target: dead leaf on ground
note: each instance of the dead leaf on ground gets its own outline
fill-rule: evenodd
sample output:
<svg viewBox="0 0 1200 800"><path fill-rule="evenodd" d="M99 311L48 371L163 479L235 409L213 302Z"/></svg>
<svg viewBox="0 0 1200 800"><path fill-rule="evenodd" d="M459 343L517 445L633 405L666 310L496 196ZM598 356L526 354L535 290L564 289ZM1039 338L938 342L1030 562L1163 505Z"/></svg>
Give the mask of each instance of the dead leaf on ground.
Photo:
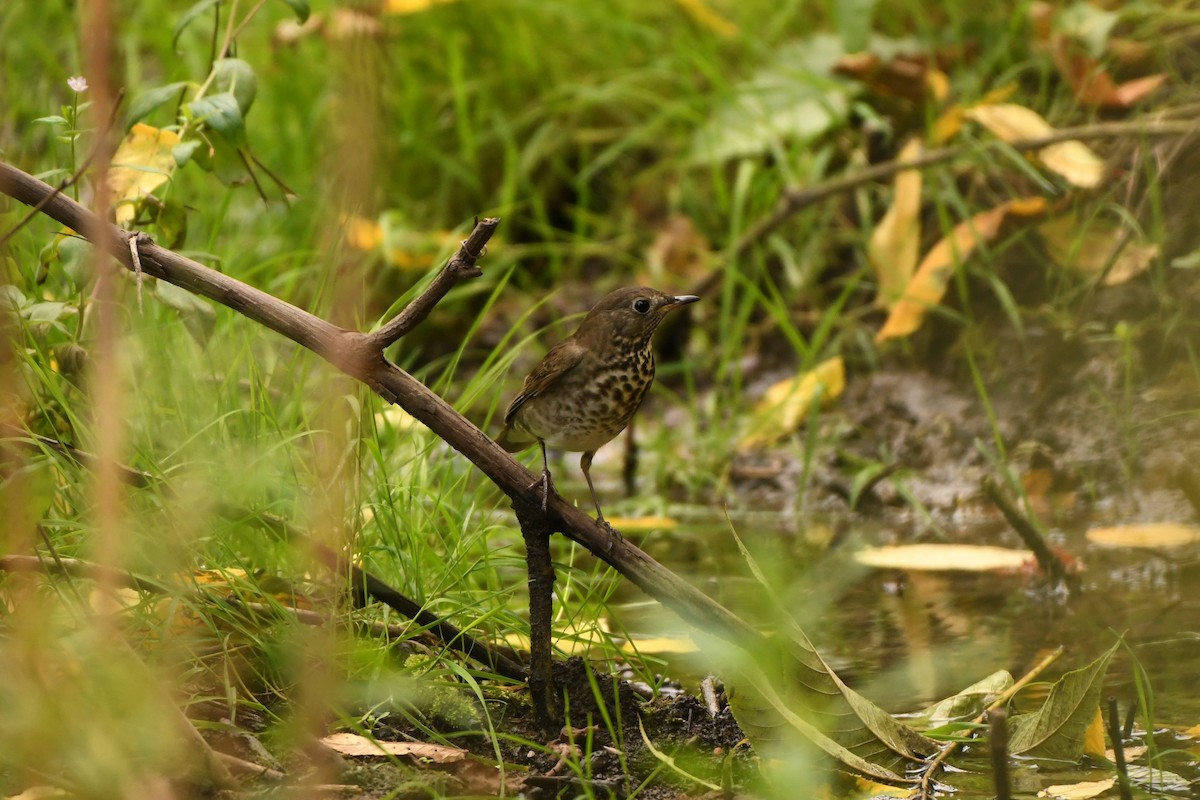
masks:
<svg viewBox="0 0 1200 800"><path fill-rule="evenodd" d="M979 104L966 112L966 118L976 121L1004 142L1011 143L1051 136L1056 130L1039 113L1020 105L1009 103ZM1072 140L1050 145L1039 150L1036 156L1047 169L1058 174L1073 185L1085 188L1093 188L1100 185L1107 172L1105 163L1095 152L1081 142Z"/></svg>
<svg viewBox="0 0 1200 800"><path fill-rule="evenodd" d="M1052 56L1056 69L1071 87L1078 101L1085 105L1109 109L1128 109L1150 95L1166 82L1167 76L1160 73L1143 76L1118 84L1100 60L1101 56L1110 56L1123 65L1135 67L1143 65L1150 48L1144 43L1113 37L1109 34L1119 18L1114 12L1086 3L1076 3L1067 8L1044 2L1031 3L1029 12L1035 33L1035 41Z"/></svg>
<svg viewBox="0 0 1200 800"><path fill-rule="evenodd" d="M662 655L671 654L685 654L699 651L699 647L691 637L686 635L666 636L639 638L624 642L621 647L622 651L629 653L633 652Z"/></svg>
<svg viewBox="0 0 1200 800"><path fill-rule="evenodd" d="M893 305L887 319L875 338L877 344L890 339L909 335L920 327L927 312L940 303L954 273L980 243L995 240L1008 216L1031 217L1044 213L1046 206L1044 198L1032 197L1012 200L990 210L977 214L959 225L932 248L922 261L900 300Z"/></svg>
<svg viewBox="0 0 1200 800"><path fill-rule="evenodd" d="M1038 797L1045 797L1057 800L1088 800L1099 796L1113 787L1116 781L1115 777L1098 781L1082 782L1073 784L1053 785L1047 787L1038 792Z"/></svg>
<svg viewBox="0 0 1200 800"><path fill-rule="evenodd" d="M1172 548L1183 547L1200 541L1200 529L1177 523L1137 523L1121 526L1094 528L1086 532L1086 538L1093 543L1108 546L1142 548Z"/></svg>
<svg viewBox="0 0 1200 800"><path fill-rule="evenodd" d="M873 567L917 571L961 571L978 572L1018 570L1034 557L1028 551L989 546L957 544L915 544L864 548L855 554L855 559L858 563Z"/></svg>
<svg viewBox="0 0 1200 800"><path fill-rule="evenodd" d="M739 443L739 449L746 449L771 443L796 431L808 416L814 405L824 406L841 395L845 387L845 371L843 358L835 356L796 376L779 382L769 388L755 408L750 427Z"/></svg>
<svg viewBox="0 0 1200 800"><path fill-rule="evenodd" d="M920 170L912 169L897 173L892 204L873 232L868 247L868 260L876 276L879 288L876 300L876 306L889 307L899 300L917 267L921 234L920 209L923 178ZM921 155L923 147L919 139L909 139L896 158L900 162L912 161Z"/></svg>
<svg viewBox="0 0 1200 800"><path fill-rule="evenodd" d="M135 217L137 200L150 193L170 179L176 167L176 163L172 150L181 143L179 135L173 131L161 129L142 123L135 123L112 157L112 165L106 178L112 197L116 224L125 225Z"/></svg>
<svg viewBox="0 0 1200 800"><path fill-rule="evenodd" d="M886 97L898 97L916 103L923 103L929 98L939 103L945 100L949 92L949 83L946 74L924 54L899 54L887 61L871 51L843 55L834 67L835 74L853 78L866 84L873 93Z"/></svg>
<svg viewBox="0 0 1200 800"><path fill-rule="evenodd" d="M1076 215L1069 215L1040 224L1038 230L1044 241L1049 255L1058 265L1072 269L1091 277L1103 276L1101 283L1106 286L1120 285L1142 274L1153 264L1159 253L1158 245L1145 242L1123 227L1094 222L1082 223Z"/></svg>
<svg viewBox="0 0 1200 800"><path fill-rule="evenodd" d="M468 757L468 752L461 749L432 743L418 742L394 742L373 740L360 735L348 732L339 732L323 737L319 742L342 755L372 757L405 756L441 764L450 764L460 762Z"/></svg>
<svg viewBox="0 0 1200 800"><path fill-rule="evenodd" d="M648 516L639 518L627 517L612 517L606 518L610 525L623 532L641 532L676 528L679 522L674 518L663 516Z"/></svg>

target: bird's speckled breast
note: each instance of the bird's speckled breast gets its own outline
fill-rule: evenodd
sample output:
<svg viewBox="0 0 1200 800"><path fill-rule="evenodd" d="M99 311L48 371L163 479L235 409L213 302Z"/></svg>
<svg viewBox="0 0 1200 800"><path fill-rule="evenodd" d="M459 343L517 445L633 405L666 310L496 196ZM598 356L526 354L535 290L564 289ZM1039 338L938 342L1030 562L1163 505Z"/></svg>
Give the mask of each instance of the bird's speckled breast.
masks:
<svg viewBox="0 0 1200 800"><path fill-rule="evenodd" d="M594 365L582 364L554 385L552 389L529 400L520 408L514 420L516 426L535 438L542 439L549 448L580 452L594 451L613 439L626 427L641 404L654 378L654 360L652 350L647 346L630 355L627 350L623 356L610 356Z"/></svg>

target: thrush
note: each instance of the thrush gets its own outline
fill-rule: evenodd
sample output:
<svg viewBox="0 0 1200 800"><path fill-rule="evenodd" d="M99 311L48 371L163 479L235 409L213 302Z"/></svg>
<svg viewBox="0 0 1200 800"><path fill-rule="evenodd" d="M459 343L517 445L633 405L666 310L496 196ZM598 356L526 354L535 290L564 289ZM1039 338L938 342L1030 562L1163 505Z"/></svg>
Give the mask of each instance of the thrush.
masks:
<svg viewBox="0 0 1200 800"><path fill-rule="evenodd" d="M509 406L497 442L509 452L517 452L538 443L542 454L542 507L544 511L552 482L546 457L546 447L582 453L580 465L597 511L598 521L606 525L589 471L595 452L618 435L628 424L640 406L655 376L655 363L650 338L669 311L700 299L693 295L673 296L650 288L632 287L615 290L602 299L589 313L573 334L551 349L527 377L522 390Z"/></svg>

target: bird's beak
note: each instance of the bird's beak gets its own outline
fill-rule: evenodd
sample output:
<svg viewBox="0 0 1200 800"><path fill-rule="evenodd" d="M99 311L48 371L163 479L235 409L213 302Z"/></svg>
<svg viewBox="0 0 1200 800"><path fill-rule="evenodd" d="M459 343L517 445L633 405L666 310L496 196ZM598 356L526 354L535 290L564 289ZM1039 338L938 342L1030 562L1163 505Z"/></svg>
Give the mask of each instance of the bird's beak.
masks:
<svg viewBox="0 0 1200 800"><path fill-rule="evenodd" d="M668 302L664 304L664 308L669 309L696 302L700 299L698 296L690 295L685 295L681 296L675 296Z"/></svg>

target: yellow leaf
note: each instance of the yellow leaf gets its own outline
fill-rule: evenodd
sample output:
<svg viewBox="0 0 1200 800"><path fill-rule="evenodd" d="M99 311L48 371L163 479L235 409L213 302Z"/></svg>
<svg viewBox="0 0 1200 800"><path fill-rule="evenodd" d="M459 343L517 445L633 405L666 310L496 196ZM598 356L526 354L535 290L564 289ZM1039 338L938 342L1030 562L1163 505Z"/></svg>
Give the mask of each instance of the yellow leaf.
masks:
<svg viewBox="0 0 1200 800"><path fill-rule="evenodd" d="M978 105L966 112L966 116L982 125L1003 141L1010 143L1052 135L1056 130L1038 113L1021 105L1006 103ZM1073 140L1050 145L1038 151L1037 156L1047 168L1061 176L1074 185L1086 188L1094 188L1102 182L1106 174L1105 163L1093 151L1081 142Z"/></svg>
<svg viewBox="0 0 1200 800"><path fill-rule="evenodd" d="M857 791L872 798L885 797L892 797L907 798L912 796L912 787L903 787L893 786L877 783L860 776L855 776L855 782Z"/></svg>
<svg viewBox="0 0 1200 800"><path fill-rule="evenodd" d="M979 243L991 241L997 236L1006 217L1011 214L1017 216L1035 216L1045 211L1045 201L1040 196L1013 200L981 213L958 225L949 235L934 245L922 261L900 300L893 305L887 319L875 338L876 343L908 335L919 328L927 311L941 302L950 280L959 264L967 258Z"/></svg>
<svg viewBox="0 0 1200 800"><path fill-rule="evenodd" d="M1106 757L1104 721L1098 706L1096 713L1085 734L1084 743L1084 753L1102 759Z"/></svg>
<svg viewBox="0 0 1200 800"><path fill-rule="evenodd" d="M1097 223L1081 223L1077 215L1068 215L1042 224L1037 228L1046 245L1048 253L1056 263L1090 276L1103 276L1102 284L1106 286L1120 285L1145 272L1158 256L1158 246L1135 238L1129 241L1123 228Z"/></svg>
<svg viewBox="0 0 1200 800"><path fill-rule="evenodd" d="M1093 543L1110 546L1145 548L1173 548L1187 546L1200 540L1200 530L1186 525L1175 523L1141 523L1114 527L1094 528L1087 532L1086 538Z"/></svg>
<svg viewBox="0 0 1200 800"><path fill-rule="evenodd" d="M672 518L663 516L650 516L641 518L618 517L606 518L612 526L624 532L648 531L674 528L678 526L678 521Z"/></svg>
<svg viewBox="0 0 1200 800"><path fill-rule="evenodd" d="M346 732L330 734L320 739L321 744L341 754L353 756L387 756L391 755L406 756L441 764L457 763L468 757L467 751L439 744L421 742L373 740L357 734Z"/></svg>
<svg viewBox="0 0 1200 800"><path fill-rule="evenodd" d="M927 89L933 99L939 103L944 102L949 95L950 87L949 79L946 73L938 69L930 69L925 75L925 81Z"/></svg>
<svg viewBox="0 0 1200 800"><path fill-rule="evenodd" d="M1098 781L1084 782L1062 785L1051 785L1038 792L1038 797L1054 798L1056 800L1088 800L1099 796L1114 786L1116 781L1115 777Z"/></svg>
<svg viewBox="0 0 1200 800"><path fill-rule="evenodd" d="M897 173L892 204L873 232L868 247L868 260L877 277L879 289L875 304L885 307L893 305L900 299L917 266L921 233L920 216L920 204L923 177L921 171L913 169ZM923 148L920 141L916 138L908 140L896 159L902 162L910 161L921 155Z"/></svg>
<svg viewBox="0 0 1200 800"><path fill-rule="evenodd" d="M865 548L855 553L855 561L871 567L917 571L959 571L980 572L1018 570L1034 558L1028 551L997 547L959 544L916 544Z"/></svg>
<svg viewBox="0 0 1200 800"><path fill-rule="evenodd" d="M808 415L815 399L823 406L840 395L845 389L845 371L843 359L838 355L819 364L814 368L795 377L780 382L770 387L755 408L754 420L749 431L741 440L738 447L747 448L768 444L797 430Z"/></svg>
<svg viewBox="0 0 1200 800"><path fill-rule="evenodd" d="M405 15L417 13L427 10L432 7L437 5L441 5L452 1L453 0L385 0L384 4L382 8L382 13L388 15Z"/></svg>
<svg viewBox="0 0 1200 800"><path fill-rule="evenodd" d="M710 8L701 0L676 0L676 3L684 9L698 24L723 37L731 37L737 35L739 31L738 26L726 19Z"/></svg>
<svg viewBox="0 0 1200 800"><path fill-rule="evenodd" d="M383 241L383 230L377 221L354 215L342 215L342 222L345 229L345 236L347 244L357 249L365 251L375 250Z"/></svg>
<svg viewBox="0 0 1200 800"><path fill-rule="evenodd" d="M134 218L136 201L169 180L177 164L171 150L181 142L178 134L172 131L160 129L138 122L123 140L114 155L107 179L115 210L115 219L118 225L124 225Z"/></svg>
<svg viewBox="0 0 1200 800"><path fill-rule="evenodd" d="M663 655L670 654L682 654L698 652L699 648L693 639L685 634L678 636L667 636L644 638L640 638L623 643L621 649L626 652L636 652Z"/></svg>

